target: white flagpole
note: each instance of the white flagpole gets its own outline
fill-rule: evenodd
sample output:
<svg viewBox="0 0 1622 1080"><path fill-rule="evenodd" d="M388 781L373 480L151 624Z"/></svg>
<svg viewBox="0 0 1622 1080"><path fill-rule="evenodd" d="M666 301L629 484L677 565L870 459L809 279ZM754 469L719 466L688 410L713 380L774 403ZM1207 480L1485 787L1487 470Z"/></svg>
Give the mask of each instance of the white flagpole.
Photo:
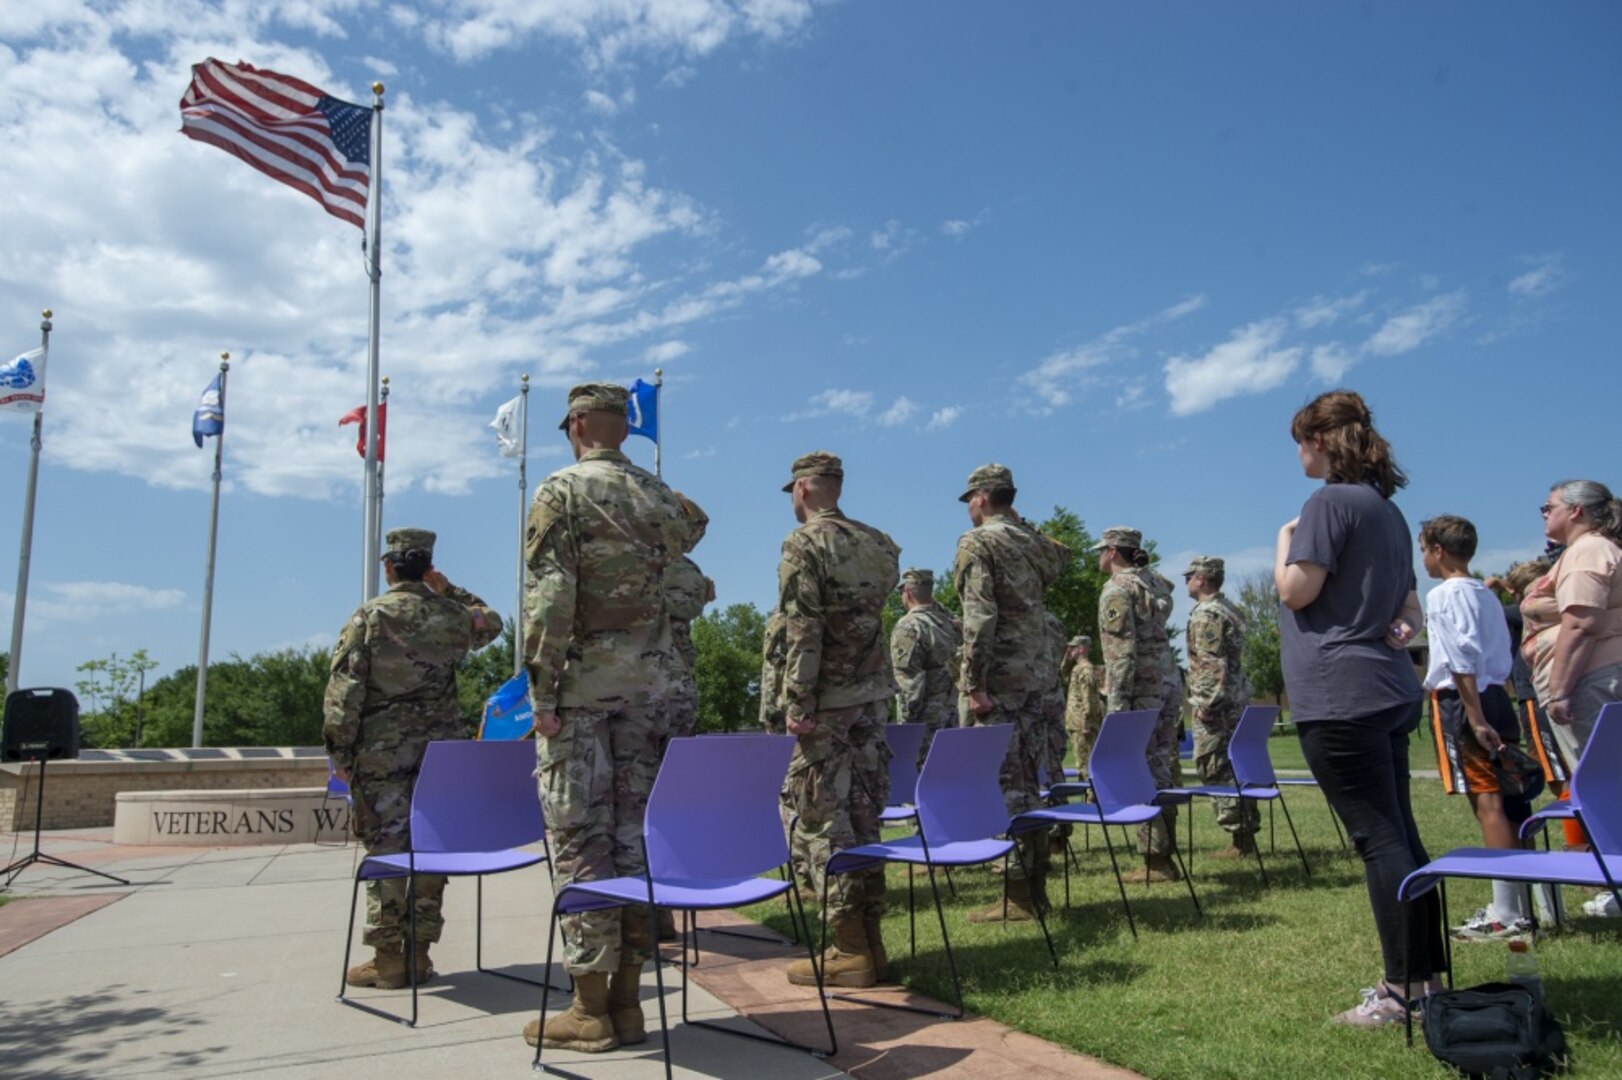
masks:
<svg viewBox="0 0 1622 1080"><path fill-rule="evenodd" d="M192 747L202 747L214 577L216 558L217 529L222 472L224 425L216 436L216 449L212 479L212 497L202 610L198 670L195 696ZM223 412L225 402L229 365L229 352L221 352L219 384L219 398Z"/></svg>
<svg viewBox="0 0 1622 1080"><path fill-rule="evenodd" d="M18 572L6 683L7 696L18 689L31 554L32 536L36 497L38 465L42 442L43 400L35 410L32 432L30 461L26 489ZM42 352L40 370L48 376L48 349L52 312L48 307L42 312L41 331ZM43 376L40 384L43 397L44 385Z"/></svg>
<svg viewBox="0 0 1622 1080"><path fill-rule="evenodd" d="M517 559L517 602L514 623L514 677L524 671L524 605L526 578L525 543L527 528L527 422L529 386L529 375L524 373L521 377L521 387L519 417L520 433L520 449L518 475L519 505Z"/></svg>
<svg viewBox="0 0 1622 1080"><path fill-rule="evenodd" d="M655 454L654 459L656 475L662 478L662 442L663 420L661 405L662 391L662 369L656 368L654 373L656 430L655 437Z"/></svg>
<svg viewBox="0 0 1622 1080"><path fill-rule="evenodd" d="M381 455L376 464L376 479L377 483L376 510L374 520L375 538L378 542L376 556L372 561L375 566L380 564L382 528L382 516L384 497L384 478L386 470L386 463ZM389 378L385 375L381 380L380 398L378 416L386 416L386 404L390 391ZM380 446L386 454L386 438Z"/></svg>
<svg viewBox="0 0 1622 1080"><path fill-rule="evenodd" d="M367 388L367 428L364 471L363 601L372 599L378 592L381 545L381 479L379 474L378 447L381 250L381 209L382 125L384 84L374 81L374 111L371 128L371 156L368 201L368 272L370 288Z"/></svg>

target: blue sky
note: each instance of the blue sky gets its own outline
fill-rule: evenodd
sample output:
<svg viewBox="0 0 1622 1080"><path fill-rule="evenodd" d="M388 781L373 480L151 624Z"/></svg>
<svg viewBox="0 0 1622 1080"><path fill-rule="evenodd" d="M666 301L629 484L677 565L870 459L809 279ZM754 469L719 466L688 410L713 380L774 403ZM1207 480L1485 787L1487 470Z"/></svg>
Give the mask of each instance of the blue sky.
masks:
<svg viewBox="0 0 1622 1080"><path fill-rule="evenodd" d="M719 602L771 603L778 545L793 523L781 485L794 455L829 448L847 460L846 510L896 536L906 564L945 567L967 519L956 497L969 470L992 459L1013 467L1028 514L1065 504L1092 527L1137 525L1174 561L1199 551L1229 556L1232 574L1264 568L1276 530L1310 493L1286 432L1291 412L1318 391L1342 384L1363 392L1414 481L1399 500L1411 522L1446 511L1477 521L1487 570L1542 547L1537 508L1552 481L1582 475L1622 487L1609 420L1619 389L1612 319L1618 287L1622 11L1603 4L987 4L784 0L449 0L419 7L357 0L292 0L229 7L182 1L159 5L42 3L0 7L0 237L0 346L12 354L37 345L39 308L56 310L22 682L71 686L83 660L145 647L167 672L196 660L212 454L192 447L189 415L225 348L233 352L212 656L330 641L360 597L360 466L339 416L365 399L366 286L357 230L232 159L176 133L189 65L211 55L294 74L357 102L375 77L387 82L382 370L392 381L386 524L436 528L441 569L506 612L513 609L518 510L515 475L485 425L525 371L533 375L532 479L566 463L554 420L570 383L667 373L665 475L713 517L697 560L717 582ZM27 421L0 416L0 545L17 543L27 459ZM12 554L0 579L0 631L10 632Z"/></svg>

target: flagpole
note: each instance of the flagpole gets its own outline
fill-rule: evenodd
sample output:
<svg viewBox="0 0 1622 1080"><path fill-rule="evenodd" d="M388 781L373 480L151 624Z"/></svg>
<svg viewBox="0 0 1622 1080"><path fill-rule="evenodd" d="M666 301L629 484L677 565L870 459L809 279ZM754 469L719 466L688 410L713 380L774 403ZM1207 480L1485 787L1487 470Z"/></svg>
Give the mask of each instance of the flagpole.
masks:
<svg viewBox="0 0 1622 1080"><path fill-rule="evenodd" d="M32 430L30 462L26 489L18 572L6 683L7 696L18 689L30 564L39 457L42 445L43 400L35 411ZM48 349L52 312L49 308L42 311L40 372L48 374ZM43 399L44 384L42 375L40 385Z"/></svg>
<svg viewBox="0 0 1622 1080"><path fill-rule="evenodd" d="M373 599L378 591L381 544L381 507L382 495L378 448L381 250L381 198L383 83L373 82L374 110L371 129L371 153L368 200L368 274L370 285L367 387L367 428L364 471L363 601Z"/></svg>
<svg viewBox="0 0 1622 1080"><path fill-rule="evenodd" d="M661 405L662 389L662 368L656 368L654 372L655 404L654 414L656 419L654 460L656 475L662 478L662 445L663 417Z"/></svg>
<svg viewBox="0 0 1622 1080"><path fill-rule="evenodd" d="M530 376L524 373L521 377L521 387L519 417L520 429L520 446L518 475L519 505L517 559L517 602L514 623L514 677L524 671L524 607L526 575L525 543L527 528L527 424L529 385Z"/></svg>
<svg viewBox="0 0 1622 1080"><path fill-rule="evenodd" d="M216 448L212 478L212 496L203 599L199 658L195 697L192 747L197 748L202 746L210 635L220 491L222 473L224 424L216 435ZM229 366L229 352L222 352L219 379L219 398L222 414L225 401Z"/></svg>
<svg viewBox="0 0 1622 1080"><path fill-rule="evenodd" d="M376 508L374 528L380 541L382 533L382 513L384 497L384 478L386 467L384 456L380 455L376 468L377 489ZM386 418L386 404L390 391L389 378L385 375L381 380L379 410L375 415ZM374 564L380 564L381 550L379 546L378 558L373 560ZM386 435L385 442L381 444L386 453Z"/></svg>

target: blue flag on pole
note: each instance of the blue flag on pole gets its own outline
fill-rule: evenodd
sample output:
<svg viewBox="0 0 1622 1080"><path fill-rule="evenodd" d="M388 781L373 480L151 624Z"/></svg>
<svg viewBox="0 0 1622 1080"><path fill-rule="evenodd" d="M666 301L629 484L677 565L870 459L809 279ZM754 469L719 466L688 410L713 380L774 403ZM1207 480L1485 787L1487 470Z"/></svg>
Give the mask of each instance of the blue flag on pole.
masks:
<svg viewBox="0 0 1622 1080"><path fill-rule="evenodd" d="M658 389L656 385L646 383L638 378L631 386L628 404L629 434L640 435L656 442L658 441Z"/></svg>
<svg viewBox="0 0 1622 1080"><path fill-rule="evenodd" d="M202 448L204 437L222 435L224 425L224 398L221 386L221 376L217 374L203 393L194 414L192 432L197 447Z"/></svg>
<svg viewBox="0 0 1622 1080"><path fill-rule="evenodd" d="M533 732L534 716L530 699L527 673L520 673L509 680L488 698L484 709L479 738L490 741L511 741L524 739Z"/></svg>

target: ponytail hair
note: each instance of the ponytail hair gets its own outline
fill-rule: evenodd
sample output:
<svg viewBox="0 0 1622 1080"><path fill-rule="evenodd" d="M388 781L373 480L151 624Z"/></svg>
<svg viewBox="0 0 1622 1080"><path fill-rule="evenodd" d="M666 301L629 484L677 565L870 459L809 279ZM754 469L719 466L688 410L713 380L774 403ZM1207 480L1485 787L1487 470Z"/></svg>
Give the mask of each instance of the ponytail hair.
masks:
<svg viewBox="0 0 1622 1080"><path fill-rule="evenodd" d="M1144 549L1116 546L1115 550L1134 568L1144 568L1150 566L1150 554Z"/></svg>
<svg viewBox="0 0 1622 1080"><path fill-rule="evenodd" d="M1359 394L1349 390L1335 390L1320 395L1294 415L1290 429L1292 437L1299 444L1315 438L1321 441L1329 463L1328 483L1364 483L1373 487L1386 499L1408 484L1407 476L1397 463L1391 445L1374 429L1372 414Z"/></svg>
<svg viewBox="0 0 1622 1080"><path fill-rule="evenodd" d="M1565 480L1554 485L1553 491L1566 506L1580 508L1595 530L1613 542L1622 545L1622 503L1604 484L1590 480Z"/></svg>

